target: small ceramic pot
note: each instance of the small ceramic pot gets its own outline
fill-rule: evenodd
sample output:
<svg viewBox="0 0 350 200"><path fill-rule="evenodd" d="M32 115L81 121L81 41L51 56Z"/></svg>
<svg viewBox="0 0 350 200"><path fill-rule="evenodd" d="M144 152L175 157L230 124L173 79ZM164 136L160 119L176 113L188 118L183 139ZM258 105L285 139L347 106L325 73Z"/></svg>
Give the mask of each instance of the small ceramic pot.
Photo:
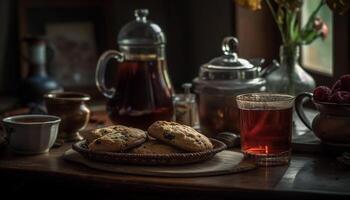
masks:
<svg viewBox="0 0 350 200"><path fill-rule="evenodd" d="M90 111L85 102L90 100L90 96L86 94L75 92L61 92L59 93L52 93L44 95L45 102L47 110L49 114L59 116L62 120L57 140L59 142L66 142L77 141L82 139L78 132L86 127L89 121L90 115Z"/></svg>
<svg viewBox="0 0 350 200"><path fill-rule="evenodd" d="M311 130L312 130L317 137L320 138L323 143L335 145L350 145L350 104L341 104L343 105L332 103L323 103L315 102L312 97L313 97L313 93L301 93L296 99L296 109L297 113L306 126ZM313 120L312 123L309 122L304 113L302 105L305 100L311 100L314 104L319 112Z"/></svg>
<svg viewBox="0 0 350 200"><path fill-rule="evenodd" d="M5 118L2 120L7 137L9 141L9 148L18 153L25 154L36 154L48 152L53 145L56 139L61 119L59 117L47 115L18 115Z"/></svg>

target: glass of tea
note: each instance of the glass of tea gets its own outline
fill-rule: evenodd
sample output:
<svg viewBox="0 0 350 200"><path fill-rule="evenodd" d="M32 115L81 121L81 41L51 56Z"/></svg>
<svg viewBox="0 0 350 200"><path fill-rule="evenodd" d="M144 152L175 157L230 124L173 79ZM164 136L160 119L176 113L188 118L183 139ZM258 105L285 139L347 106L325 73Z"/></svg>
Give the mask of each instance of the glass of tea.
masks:
<svg viewBox="0 0 350 200"><path fill-rule="evenodd" d="M236 99L240 113L241 147L243 152L247 158L251 158L256 161L259 166L271 166L288 164L290 160L291 152L292 122L293 112L294 96L282 94L264 93L251 93L237 96Z"/></svg>

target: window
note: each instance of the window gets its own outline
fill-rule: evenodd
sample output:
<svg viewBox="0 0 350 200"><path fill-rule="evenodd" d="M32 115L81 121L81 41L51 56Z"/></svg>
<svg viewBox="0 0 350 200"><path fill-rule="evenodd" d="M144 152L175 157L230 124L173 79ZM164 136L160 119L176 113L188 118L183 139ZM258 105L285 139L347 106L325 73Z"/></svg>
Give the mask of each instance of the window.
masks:
<svg viewBox="0 0 350 200"><path fill-rule="evenodd" d="M304 45L302 48L302 65L309 70L317 72L325 75L332 76L334 71L333 66L333 15L331 11L327 6L323 6L320 10L318 14L325 22L327 25L329 30L328 35L326 39L319 38L309 45ZM302 15L301 19L303 24L305 24L312 11L316 8L320 1L321 0L315 0L311 1L304 1L304 4L302 8Z"/></svg>

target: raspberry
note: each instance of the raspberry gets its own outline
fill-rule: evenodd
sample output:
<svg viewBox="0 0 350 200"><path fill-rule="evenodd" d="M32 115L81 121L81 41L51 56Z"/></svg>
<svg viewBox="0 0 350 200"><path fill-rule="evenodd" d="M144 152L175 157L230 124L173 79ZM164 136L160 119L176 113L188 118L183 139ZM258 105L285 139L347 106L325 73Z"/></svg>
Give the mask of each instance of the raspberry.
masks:
<svg viewBox="0 0 350 200"><path fill-rule="evenodd" d="M328 102L331 96L332 91L331 90L331 89L325 86L319 86L313 90L313 95L314 93L313 97L315 101L320 102Z"/></svg>
<svg viewBox="0 0 350 200"><path fill-rule="evenodd" d="M333 85L331 89L332 93L333 94L341 90L341 87L342 85L340 80L337 80Z"/></svg>
<svg viewBox="0 0 350 200"><path fill-rule="evenodd" d="M350 74L346 75L343 75L340 79L341 83L341 87L343 91L347 91L350 92Z"/></svg>
<svg viewBox="0 0 350 200"><path fill-rule="evenodd" d="M350 92L344 91L339 91L335 93L331 96L330 101L330 102L334 103L343 104L350 103Z"/></svg>

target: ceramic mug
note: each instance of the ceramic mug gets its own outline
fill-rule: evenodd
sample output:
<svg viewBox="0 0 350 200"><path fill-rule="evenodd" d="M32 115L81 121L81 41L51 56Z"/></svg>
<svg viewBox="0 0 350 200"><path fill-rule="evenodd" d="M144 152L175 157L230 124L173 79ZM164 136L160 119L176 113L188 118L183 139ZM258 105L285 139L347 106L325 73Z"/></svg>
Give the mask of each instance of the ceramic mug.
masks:
<svg viewBox="0 0 350 200"><path fill-rule="evenodd" d="M18 115L16 116L7 117L2 120L3 126L9 142L9 147L14 151L18 153L27 154L35 154L44 153L48 152L53 145L57 137L58 132L59 124L61 120L59 117L50 115Z"/></svg>
<svg viewBox="0 0 350 200"><path fill-rule="evenodd" d="M350 145L350 104L339 104L323 102L317 102L313 100L313 94L305 92L297 96L295 103L295 108L298 115L303 123L311 130L312 130L317 137L320 138L323 143L335 145ZM319 112L314 119L310 122L307 118L303 110L303 102L311 100Z"/></svg>

